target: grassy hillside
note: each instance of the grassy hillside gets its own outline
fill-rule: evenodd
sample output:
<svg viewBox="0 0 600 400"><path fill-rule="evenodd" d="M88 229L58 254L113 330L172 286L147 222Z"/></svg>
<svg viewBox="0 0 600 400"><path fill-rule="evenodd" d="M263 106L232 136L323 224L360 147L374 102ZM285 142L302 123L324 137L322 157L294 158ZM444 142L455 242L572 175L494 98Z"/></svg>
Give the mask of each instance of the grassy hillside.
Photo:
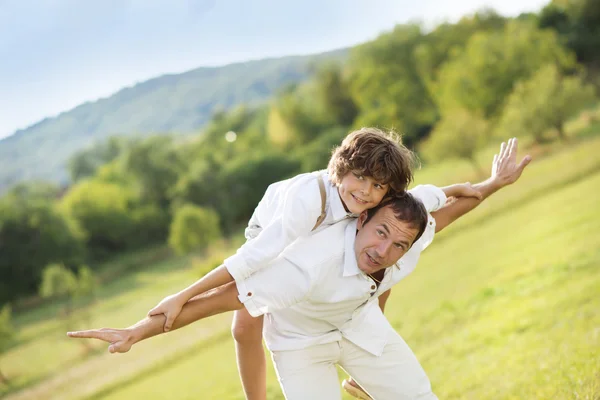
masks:
<svg viewBox="0 0 600 400"><path fill-rule="evenodd" d="M552 155L534 160L519 183L498 193L478 209L439 235L423 256L415 273L395 288L385 314L421 360L440 399L597 399L600 393L600 301L597 296L600 285L600 212L597 206L600 200L600 137L592 137L569 147L558 148ZM12 386L0 386L7 399L130 399L199 398L242 399L229 332L230 315L225 315L142 343L123 355L108 355L105 346L96 343L97 352L85 357L81 343L65 339L62 322L55 320L53 306L46 306L16 316L19 345L0 356L0 367L12 380ZM99 294L100 302L90 307L93 326L124 326L136 321L161 298L195 279L186 258L159 263L104 287ZM442 184L474 178L465 163L445 163L426 168L417 175L418 183L432 182ZM283 399L272 369L269 373L269 399ZM481 157L487 160L490 151L482 152Z"/></svg>
<svg viewBox="0 0 600 400"><path fill-rule="evenodd" d="M209 119L213 111L219 107L228 108L242 103L251 105L264 101L285 85L305 80L310 74L315 63L326 59L335 60L346 59L347 49L310 56L297 56L237 63L221 67L201 68L179 74L161 76L122 90L107 98L81 105L54 118L48 118L24 130L17 131L13 136L0 140L0 189L18 181L36 179L43 179L65 182L67 177L64 167L69 157L77 151L113 135L139 135L170 132L187 133L198 131Z"/></svg>

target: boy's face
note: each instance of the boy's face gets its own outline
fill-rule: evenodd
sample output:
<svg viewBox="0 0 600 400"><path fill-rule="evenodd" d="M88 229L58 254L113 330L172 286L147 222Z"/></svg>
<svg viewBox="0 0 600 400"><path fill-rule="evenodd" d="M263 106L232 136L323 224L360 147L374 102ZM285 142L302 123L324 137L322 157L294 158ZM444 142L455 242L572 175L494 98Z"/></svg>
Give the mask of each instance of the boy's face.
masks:
<svg viewBox="0 0 600 400"><path fill-rule="evenodd" d="M383 184L374 180L373 178L364 176L355 171L350 171L342 179L338 187L338 191L347 211L355 214L359 214L363 211L374 207L378 205L389 190L389 185Z"/></svg>

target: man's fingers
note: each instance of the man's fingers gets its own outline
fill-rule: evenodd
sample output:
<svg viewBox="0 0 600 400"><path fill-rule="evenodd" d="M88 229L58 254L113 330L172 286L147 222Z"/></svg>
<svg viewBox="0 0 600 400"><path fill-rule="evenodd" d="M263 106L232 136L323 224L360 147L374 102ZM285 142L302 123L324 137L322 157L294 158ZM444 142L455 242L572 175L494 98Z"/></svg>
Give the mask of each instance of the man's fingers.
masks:
<svg viewBox="0 0 600 400"><path fill-rule="evenodd" d="M507 158L510 159L514 157L516 157L516 138L511 138L508 143L507 150Z"/></svg>
<svg viewBox="0 0 600 400"><path fill-rule="evenodd" d="M526 155L523 159L518 166L519 173L521 173L524 169L531 161L532 159L530 155Z"/></svg>
<svg viewBox="0 0 600 400"><path fill-rule="evenodd" d="M68 337L81 338L92 338L110 342L110 339L108 339L107 334L98 330L84 330L86 331L81 331L67 332Z"/></svg>
<svg viewBox="0 0 600 400"><path fill-rule="evenodd" d="M504 142L503 141L500 147L500 150L498 158L501 160L504 158L504 155L506 147L506 143Z"/></svg>

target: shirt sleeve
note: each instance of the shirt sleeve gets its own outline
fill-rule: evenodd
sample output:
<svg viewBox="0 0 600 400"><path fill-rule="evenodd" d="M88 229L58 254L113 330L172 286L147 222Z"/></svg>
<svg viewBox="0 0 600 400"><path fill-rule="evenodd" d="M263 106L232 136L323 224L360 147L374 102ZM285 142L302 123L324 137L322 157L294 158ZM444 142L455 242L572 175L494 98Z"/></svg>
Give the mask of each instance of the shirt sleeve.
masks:
<svg viewBox="0 0 600 400"><path fill-rule="evenodd" d="M424 232L417 242L416 241L404 257L406 260L413 259L415 265L421 251L425 250L433 240L435 234L436 222L431 213L443 207L447 199L445 193L439 188L433 185L426 184L428 185L419 185L408 191L415 197L422 201L428 213L428 217L427 226Z"/></svg>
<svg viewBox="0 0 600 400"><path fill-rule="evenodd" d="M415 197L422 201L427 211L430 213L439 209L443 207L447 199L445 193L439 188L433 185L425 184L427 185L419 185L412 189L407 192L411 193Z"/></svg>
<svg viewBox="0 0 600 400"><path fill-rule="evenodd" d="M288 308L293 306L306 299L311 289L314 279L310 271L297 265L282 257L278 257L268 264L268 268L263 269L244 280L236 281L238 292L238 298L251 315L255 317L271 312Z"/></svg>
<svg viewBox="0 0 600 400"><path fill-rule="evenodd" d="M255 239L248 241L237 250L236 254L226 259L224 263L228 271L236 281L243 280L266 266L269 262L273 260L290 244L298 238L310 234L321 212L321 196L317 179L322 179L316 175L314 178L299 182L288 188L282 197L282 211L266 226L262 230Z"/></svg>

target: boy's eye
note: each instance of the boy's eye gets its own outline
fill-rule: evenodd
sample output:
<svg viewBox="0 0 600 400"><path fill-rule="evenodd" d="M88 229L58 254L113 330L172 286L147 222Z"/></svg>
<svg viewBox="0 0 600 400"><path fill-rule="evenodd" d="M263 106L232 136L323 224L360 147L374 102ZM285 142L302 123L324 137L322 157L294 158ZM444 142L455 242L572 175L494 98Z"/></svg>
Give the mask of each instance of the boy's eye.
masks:
<svg viewBox="0 0 600 400"><path fill-rule="evenodd" d="M384 236L384 232L383 231L378 229L377 232L378 235L382 237Z"/></svg>
<svg viewBox="0 0 600 400"><path fill-rule="evenodd" d="M360 180L363 180L364 178L364 176L357 173L354 173L355 177Z"/></svg>

